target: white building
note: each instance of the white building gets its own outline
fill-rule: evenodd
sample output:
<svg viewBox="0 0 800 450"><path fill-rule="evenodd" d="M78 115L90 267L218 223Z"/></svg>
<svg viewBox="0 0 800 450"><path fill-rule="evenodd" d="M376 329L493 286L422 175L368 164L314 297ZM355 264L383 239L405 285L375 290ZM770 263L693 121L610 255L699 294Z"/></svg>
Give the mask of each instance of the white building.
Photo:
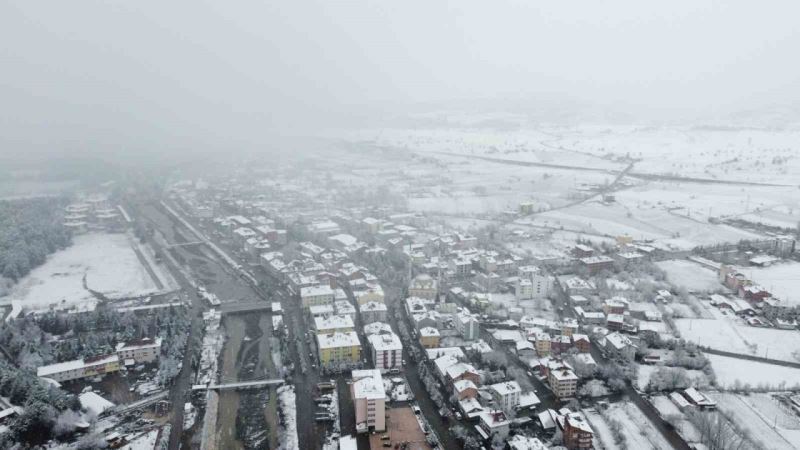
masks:
<svg viewBox="0 0 800 450"><path fill-rule="evenodd" d="M145 338L137 341L131 341L118 343L116 347L116 353L121 361L132 360L137 364L155 361L160 356L160 353L162 339L159 337L154 340L149 338Z"/></svg>
<svg viewBox="0 0 800 450"><path fill-rule="evenodd" d="M314 322L316 331L321 334L328 333L354 331L354 323L351 317L347 315L332 315L330 316L320 316L314 317Z"/></svg>
<svg viewBox="0 0 800 450"><path fill-rule="evenodd" d="M355 411L356 419L356 431L359 433L374 431L380 432L385 430L385 392L381 372L376 369L371 370L356 370L352 371L353 382L351 388Z"/></svg>
<svg viewBox="0 0 800 450"><path fill-rule="evenodd" d="M403 347L400 339L395 333L382 333L378 334L371 334L367 336L372 352L372 357L376 368L383 371L402 367L402 351Z"/></svg>
<svg viewBox="0 0 800 450"><path fill-rule="evenodd" d="M513 411L520 404L521 386L515 381L508 381L490 385L489 387L495 402L497 406L507 412Z"/></svg>
<svg viewBox="0 0 800 450"><path fill-rule="evenodd" d="M465 340L473 340L478 339L480 330L479 329L479 323L477 319L474 315L466 313L461 313L456 317L455 324L455 328Z"/></svg>
<svg viewBox="0 0 800 450"><path fill-rule="evenodd" d="M563 367L550 369L548 372L548 381L553 392L559 399L573 397L577 391L578 378L571 368L564 366Z"/></svg>

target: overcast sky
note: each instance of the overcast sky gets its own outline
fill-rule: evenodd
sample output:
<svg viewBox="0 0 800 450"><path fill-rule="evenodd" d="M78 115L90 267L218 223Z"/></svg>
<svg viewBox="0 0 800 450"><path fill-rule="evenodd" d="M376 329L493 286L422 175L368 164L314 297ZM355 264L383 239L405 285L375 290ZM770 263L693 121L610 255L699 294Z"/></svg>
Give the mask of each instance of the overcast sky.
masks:
<svg viewBox="0 0 800 450"><path fill-rule="evenodd" d="M85 151L213 148L260 145L267 130L332 122L376 103L389 110L400 105L456 100L566 98L623 110L718 112L776 104L797 104L800 99L800 2L671 0L666 2L586 0L534 1L433 1L194 0L2 1L0 11L0 153Z"/></svg>

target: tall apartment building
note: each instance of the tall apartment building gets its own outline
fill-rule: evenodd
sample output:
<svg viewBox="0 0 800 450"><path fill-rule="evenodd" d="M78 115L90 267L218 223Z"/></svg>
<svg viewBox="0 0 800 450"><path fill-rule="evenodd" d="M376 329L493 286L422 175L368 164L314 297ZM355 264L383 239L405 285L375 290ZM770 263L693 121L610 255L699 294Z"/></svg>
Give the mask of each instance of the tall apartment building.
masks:
<svg viewBox="0 0 800 450"><path fill-rule="evenodd" d="M395 333L382 333L378 334L372 334L367 337L372 351L372 356L376 369L383 371L402 367L402 351L403 347L400 339Z"/></svg>
<svg viewBox="0 0 800 450"><path fill-rule="evenodd" d="M351 388L356 418L356 429L358 433L364 433L372 431L380 432L385 430L385 394L383 382L380 371L376 369L368 370L356 370L352 371L353 382Z"/></svg>

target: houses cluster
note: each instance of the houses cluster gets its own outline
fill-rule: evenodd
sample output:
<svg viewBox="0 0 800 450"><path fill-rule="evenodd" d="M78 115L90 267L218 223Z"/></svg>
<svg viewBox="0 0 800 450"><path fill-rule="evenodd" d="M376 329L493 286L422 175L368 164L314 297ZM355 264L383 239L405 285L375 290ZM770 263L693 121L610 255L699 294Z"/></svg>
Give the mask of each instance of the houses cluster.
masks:
<svg viewBox="0 0 800 450"><path fill-rule="evenodd" d="M726 295L714 294L709 297L711 304L721 309L727 310L738 316L743 317L751 326L773 326L785 329L797 329L797 323L793 320L780 318L783 314L791 309L791 305L772 295L770 291L747 276L742 269L730 265L720 264L718 271L719 282L732 291L733 295ZM765 261L773 261L774 257L751 258L751 264L754 259L756 264L769 264ZM767 315L773 318L770 322L762 316Z"/></svg>
<svg viewBox="0 0 800 450"><path fill-rule="evenodd" d="M574 412L565 407L557 411L552 409L548 409L538 414L538 419L545 431L551 433L569 449L589 449L593 448L594 431L584 415L580 412Z"/></svg>

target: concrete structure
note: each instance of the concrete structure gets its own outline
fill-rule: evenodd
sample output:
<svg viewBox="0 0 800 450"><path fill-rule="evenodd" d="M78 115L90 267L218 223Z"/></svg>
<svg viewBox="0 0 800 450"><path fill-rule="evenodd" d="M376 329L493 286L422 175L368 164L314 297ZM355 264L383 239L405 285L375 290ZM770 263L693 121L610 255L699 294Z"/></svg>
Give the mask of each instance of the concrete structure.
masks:
<svg viewBox="0 0 800 450"><path fill-rule="evenodd" d="M361 319L364 324L367 324L375 322L385 322L387 317L388 310L386 304L379 302L368 302L360 306Z"/></svg>
<svg viewBox="0 0 800 450"><path fill-rule="evenodd" d="M465 340L475 340L479 338L479 334L480 332L478 319L474 315L466 313L459 313L455 320L455 328Z"/></svg>
<svg viewBox="0 0 800 450"><path fill-rule="evenodd" d="M440 334L437 328L430 327L424 327L419 330L419 338L421 345L425 348L434 348L439 347Z"/></svg>
<svg viewBox="0 0 800 450"><path fill-rule="evenodd" d="M372 284L365 290L354 293L355 298L358 305L363 305L367 303L372 302L384 303L384 292L382 288L379 284Z"/></svg>
<svg viewBox="0 0 800 450"><path fill-rule="evenodd" d="M117 344L116 349L117 354L120 360L124 362L127 360L133 360L136 364L152 362L159 358L162 339L159 337L154 340L149 338L134 341L122 342Z"/></svg>
<svg viewBox="0 0 800 450"><path fill-rule="evenodd" d="M493 398L497 406L507 412L512 412L520 404L521 386L515 381L507 381L488 386Z"/></svg>
<svg viewBox="0 0 800 450"><path fill-rule="evenodd" d="M352 371L353 382L351 386L351 392L355 409L356 423L356 431L359 433L374 431L380 432L385 431L385 395L383 382L381 374L379 370L373 369L371 370L356 370Z"/></svg>
<svg viewBox="0 0 800 450"><path fill-rule="evenodd" d="M548 370L548 382L554 394L560 399L573 397L577 391L578 378L571 368L564 366L557 368Z"/></svg>
<svg viewBox="0 0 800 450"><path fill-rule="evenodd" d="M581 413L573 412L558 418L558 422L563 434L563 443L566 448L571 449L589 449L593 448L593 431L588 422Z"/></svg>
<svg viewBox="0 0 800 450"><path fill-rule="evenodd" d="M337 363L357 363L361 358L361 345L357 334L353 331L341 333L319 334L317 336L319 357L321 364L325 365Z"/></svg>
<svg viewBox="0 0 800 450"><path fill-rule="evenodd" d="M403 347L400 339L395 333L382 333L378 334L371 334L367 337L372 353L372 358L376 369L383 371L402 367L402 351Z"/></svg>
<svg viewBox="0 0 800 450"><path fill-rule="evenodd" d="M342 333L345 332L354 331L354 323L351 317L347 315L333 315L329 316L320 316L314 317L314 323L317 334L328 334L338 332Z"/></svg>
<svg viewBox="0 0 800 450"><path fill-rule="evenodd" d="M304 308L309 308L310 306L325 305L332 305L334 301L334 291L328 285L321 285L319 286L309 286L300 288L300 294L302 306Z"/></svg>
<svg viewBox="0 0 800 450"><path fill-rule="evenodd" d="M120 360L117 354L76 360L53 364L37 368L37 376L54 380L58 382L65 382L85 378L104 375L108 373L116 372L120 370Z"/></svg>

